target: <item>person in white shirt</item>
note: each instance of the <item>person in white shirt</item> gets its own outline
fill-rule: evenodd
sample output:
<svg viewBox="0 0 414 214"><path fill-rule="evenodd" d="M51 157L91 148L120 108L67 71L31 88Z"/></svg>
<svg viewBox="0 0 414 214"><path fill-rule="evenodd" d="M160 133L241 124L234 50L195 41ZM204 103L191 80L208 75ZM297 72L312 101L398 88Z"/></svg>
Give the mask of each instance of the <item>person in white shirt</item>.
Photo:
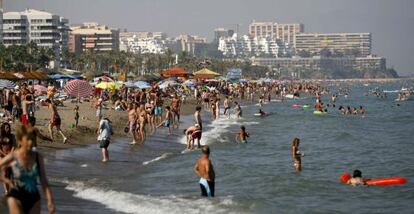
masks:
<svg viewBox="0 0 414 214"><path fill-rule="evenodd" d="M103 158L102 162L106 162L109 161L109 154L108 149L107 149L110 143L110 139L112 134L113 134L111 121L107 118L104 118L100 120L98 131L98 136L97 141L98 139L99 146L102 150L102 154Z"/></svg>

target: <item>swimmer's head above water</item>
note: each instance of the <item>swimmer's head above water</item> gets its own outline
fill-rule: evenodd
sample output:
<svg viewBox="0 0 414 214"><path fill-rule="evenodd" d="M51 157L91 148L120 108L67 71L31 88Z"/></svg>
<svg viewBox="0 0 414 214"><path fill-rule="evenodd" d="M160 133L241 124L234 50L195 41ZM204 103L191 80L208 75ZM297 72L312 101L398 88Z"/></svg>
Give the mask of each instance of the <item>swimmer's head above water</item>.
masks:
<svg viewBox="0 0 414 214"><path fill-rule="evenodd" d="M357 169L358 170L354 170L353 174L353 178L361 178L362 176L362 172L361 171Z"/></svg>

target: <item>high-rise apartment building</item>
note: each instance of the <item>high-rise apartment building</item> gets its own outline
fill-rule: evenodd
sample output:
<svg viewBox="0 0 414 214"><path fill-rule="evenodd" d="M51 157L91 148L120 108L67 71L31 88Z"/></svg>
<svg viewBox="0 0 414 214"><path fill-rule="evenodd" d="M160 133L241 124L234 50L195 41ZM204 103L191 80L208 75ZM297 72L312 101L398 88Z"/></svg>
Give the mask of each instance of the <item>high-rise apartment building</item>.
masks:
<svg viewBox="0 0 414 214"><path fill-rule="evenodd" d="M80 53L90 49L96 51L106 51L119 50L119 29L112 29L107 26L103 25L99 25L98 23L91 22L89 23L85 23L79 26L72 26L70 35L69 40L70 46L69 50L74 53ZM80 50L76 50L80 48Z"/></svg>
<svg viewBox="0 0 414 214"><path fill-rule="evenodd" d="M315 54L320 54L322 50L328 50L332 53L340 53L344 55L362 56L366 56L371 54L371 33L301 33L296 35L296 52L304 51Z"/></svg>
<svg viewBox="0 0 414 214"><path fill-rule="evenodd" d="M140 54L152 53L155 54L162 54L166 52L168 48L167 45L168 41L166 39L166 34L162 33L142 32L121 32L120 35L120 51L133 52L131 53Z"/></svg>
<svg viewBox="0 0 414 214"><path fill-rule="evenodd" d="M62 49L67 47L69 26L68 28L68 20L60 16L42 11L30 9L27 9L22 12L7 12L3 14L3 43L5 46L26 44L30 42L35 42L39 47L53 48L58 55Z"/></svg>
<svg viewBox="0 0 414 214"><path fill-rule="evenodd" d="M234 33L234 30L223 28L216 28L214 31L214 41L217 42L218 42L221 37L232 37Z"/></svg>
<svg viewBox="0 0 414 214"><path fill-rule="evenodd" d="M285 43L278 39L272 39L269 37L264 38L254 37L246 35L239 37L235 34L231 37L220 37L218 45L218 50L222 52L223 56L230 57L240 57L263 56L267 56L278 57L286 54L290 51L286 48Z"/></svg>
<svg viewBox="0 0 414 214"><path fill-rule="evenodd" d="M281 24L273 22L260 22L252 21L254 22L249 25L249 35L253 37L264 38L279 39L284 42L294 47L295 45L295 36L296 34L304 32L304 25L299 23L287 24Z"/></svg>

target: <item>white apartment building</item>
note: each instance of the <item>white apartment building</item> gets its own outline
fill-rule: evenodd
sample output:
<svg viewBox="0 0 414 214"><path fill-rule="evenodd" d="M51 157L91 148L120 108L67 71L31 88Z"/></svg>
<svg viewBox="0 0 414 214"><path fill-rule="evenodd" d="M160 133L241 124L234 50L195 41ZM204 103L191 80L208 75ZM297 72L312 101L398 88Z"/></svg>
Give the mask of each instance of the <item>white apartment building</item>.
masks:
<svg viewBox="0 0 414 214"><path fill-rule="evenodd" d="M235 34L231 37L222 37L219 39L218 50L222 52L224 56L229 57L240 57L263 56L270 56L277 57L282 54L287 54L288 52L287 44L284 44L281 40L268 38L270 37L264 38L254 37L246 35L239 37Z"/></svg>
<svg viewBox="0 0 414 214"><path fill-rule="evenodd" d="M166 46L166 41L164 40L148 37L139 37L136 35L131 36L133 37L124 37L120 38L120 50L123 51L131 52L137 54L144 54L148 53L157 54L164 54L168 48Z"/></svg>
<svg viewBox="0 0 414 214"><path fill-rule="evenodd" d="M68 30L69 32L68 20L60 16L42 11L30 9L27 9L22 12L7 12L3 14L3 43L5 46L26 44L33 41L39 46L42 47L53 48L58 55L61 49L67 47L68 41Z"/></svg>
<svg viewBox="0 0 414 214"><path fill-rule="evenodd" d="M314 53L319 54L322 50L326 49L332 52L339 52L348 55L363 56L367 56L371 54L371 49L372 39L370 33L301 33L296 35L296 51L306 51L310 53Z"/></svg>
<svg viewBox="0 0 414 214"><path fill-rule="evenodd" d="M289 43L290 45L294 47L296 42L295 41L295 36L296 34L304 32L304 25L299 23L284 24L272 22L260 22L252 21L254 22L249 25L249 35L253 37L264 38L280 39L281 40L285 43Z"/></svg>

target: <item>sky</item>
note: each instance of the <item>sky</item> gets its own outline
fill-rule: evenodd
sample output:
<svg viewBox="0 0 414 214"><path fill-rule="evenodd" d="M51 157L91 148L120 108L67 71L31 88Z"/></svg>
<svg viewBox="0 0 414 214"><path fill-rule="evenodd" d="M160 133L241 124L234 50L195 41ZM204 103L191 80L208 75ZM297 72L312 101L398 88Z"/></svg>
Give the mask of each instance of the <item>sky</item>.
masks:
<svg viewBox="0 0 414 214"><path fill-rule="evenodd" d="M30 8L48 11L65 17L69 19L70 24L76 24L93 21L116 28L125 29L129 31L160 31L165 32L170 36L175 36L184 33L203 36L212 39L214 29L218 27L225 27L237 30L237 25L241 34L247 33L248 26L253 20L260 21L272 21L280 23L304 23L306 32L372 32L373 53L387 58L387 67L393 67L402 75L414 75L414 12L414 0L3 0L4 11L21 11L26 8Z"/></svg>

